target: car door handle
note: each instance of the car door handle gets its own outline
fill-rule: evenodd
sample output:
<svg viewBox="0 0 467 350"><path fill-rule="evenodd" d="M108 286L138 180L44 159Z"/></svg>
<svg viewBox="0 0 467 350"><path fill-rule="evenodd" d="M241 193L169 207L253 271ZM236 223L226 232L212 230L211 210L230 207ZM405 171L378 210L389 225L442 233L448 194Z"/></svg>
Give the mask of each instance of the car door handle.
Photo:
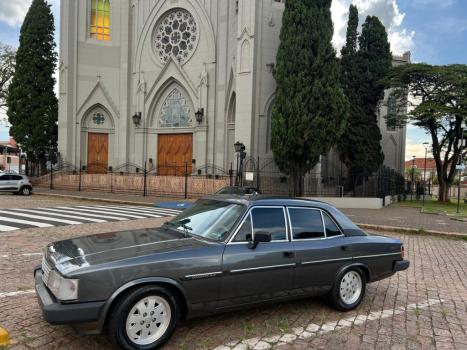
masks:
<svg viewBox="0 0 467 350"><path fill-rule="evenodd" d="M341 250L344 251L349 251L350 249L350 247L348 246L341 246Z"/></svg>
<svg viewBox="0 0 467 350"><path fill-rule="evenodd" d="M283 252L283 256L286 258L293 258L295 254L293 253L295 252L291 252L289 251L287 252Z"/></svg>

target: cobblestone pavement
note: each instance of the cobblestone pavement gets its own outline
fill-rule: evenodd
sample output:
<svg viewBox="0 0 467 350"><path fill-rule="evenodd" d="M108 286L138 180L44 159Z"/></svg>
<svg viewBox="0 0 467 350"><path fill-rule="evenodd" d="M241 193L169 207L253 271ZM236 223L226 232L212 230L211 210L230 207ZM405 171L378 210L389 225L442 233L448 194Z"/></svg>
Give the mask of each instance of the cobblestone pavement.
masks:
<svg viewBox="0 0 467 350"><path fill-rule="evenodd" d="M346 313L337 312L326 305L321 298L282 303L205 318L183 321L164 350L188 349L279 349L467 349L467 244L462 241L427 236L397 235L405 241L407 258L412 261L410 268L388 279L368 285L364 301L356 310ZM99 233L119 229L133 229L160 225L165 219L147 219L131 221L80 225L78 233L72 226L32 229L0 234L0 325L9 331L14 344L7 349L111 349L105 336L80 336L70 326L49 326L42 318L33 290L32 269L41 262L40 249L51 241L84 234Z"/></svg>
<svg viewBox="0 0 467 350"><path fill-rule="evenodd" d="M450 233L448 232L463 233L467 234L467 222L452 220L449 216L432 214L421 213L420 208L390 206L379 210L359 209L343 209L342 211L351 219L356 223L380 225L407 228L422 229Z"/></svg>

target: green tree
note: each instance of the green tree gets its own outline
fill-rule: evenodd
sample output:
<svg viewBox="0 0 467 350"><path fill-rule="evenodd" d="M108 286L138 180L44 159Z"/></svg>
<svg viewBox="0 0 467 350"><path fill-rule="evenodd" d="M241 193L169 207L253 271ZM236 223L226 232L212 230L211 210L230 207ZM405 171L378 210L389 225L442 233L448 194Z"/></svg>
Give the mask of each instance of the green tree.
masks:
<svg viewBox="0 0 467 350"><path fill-rule="evenodd" d="M22 147L28 151L28 159L44 162L44 156L48 152L57 148L57 131L58 105L56 96L54 92L55 80L53 76L57 59L55 50L54 33L54 19L50 7L45 0L33 0L20 31L19 46L16 56L16 70L10 85L7 99L8 115L11 126L10 133Z"/></svg>
<svg viewBox="0 0 467 350"><path fill-rule="evenodd" d="M385 86L380 81L386 77L391 67L392 57L386 31L384 27L377 17L368 16L362 27L362 34L358 35L358 9L351 4L349 12L349 18L346 43L341 52L342 81L345 91L350 103L349 117L346 129L338 144L338 149L341 160L346 165L348 172L349 184L355 191L355 185L364 178L369 176L382 166L384 159L381 144L381 134L378 124L377 112L380 103L383 99Z"/></svg>
<svg viewBox="0 0 467 350"><path fill-rule="evenodd" d="M274 74L277 84L276 96L272 114L272 148L275 160L280 170L290 175L291 181L289 189L290 195L302 196L304 175L318 163L321 155L326 154L334 145L344 130L347 113L347 102L340 84L340 70L335 51L331 44L333 29L330 10L331 0L288 0L284 11L280 36L280 42Z"/></svg>
<svg viewBox="0 0 467 350"><path fill-rule="evenodd" d="M460 142L462 121L467 121L467 65L434 66L426 64L413 64L404 66L394 67L386 81L391 87L395 88L395 95L401 100L407 101L407 90L411 97L408 102L413 107L407 115L398 114L397 118L403 122L409 121L422 128L431 136L432 142L433 156L436 164L437 176L439 184L439 195L438 200L442 202L449 202L450 198L449 192L450 186L454 184L456 173L455 167L461 156Z"/></svg>
<svg viewBox="0 0 467 350"><path fill-rule="evenodd" d="M4 45L0 42L0 108L2 109L6 108L6 101L8 93L8 88L14 73L15 69L15 58L16 52L12 47Z"/></svg>

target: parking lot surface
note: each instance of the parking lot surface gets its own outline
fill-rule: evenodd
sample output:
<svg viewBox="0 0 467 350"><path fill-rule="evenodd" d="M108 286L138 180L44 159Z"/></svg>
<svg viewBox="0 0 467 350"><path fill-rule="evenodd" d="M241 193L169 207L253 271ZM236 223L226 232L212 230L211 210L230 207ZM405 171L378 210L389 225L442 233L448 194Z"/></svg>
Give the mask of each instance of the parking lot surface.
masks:
<svg viewBox="0 0 467 350"><path fill-rule="evenodd" d="M388 279L368 285L363 303L355 311L344 313L334 311L320 298L281 303L199 319L183 321L164 349L215 349L219 350L244 349L467 349L467 244L462 241L427 236L397 235L405 241L407 258L412 262L410 268ZM0 326L8 330L13 343L7 349L112 349L105 336L79 336L70 326L50 326L42 319L33 289L32 269L41 262L41 250L48 242L85 234L99 233L122 229L134 229L161 225L167 218L150 218L144 219L103 223L92 223L75 226L37 228L0 233ZM53 201L50 206L58 205Z"/></svg>

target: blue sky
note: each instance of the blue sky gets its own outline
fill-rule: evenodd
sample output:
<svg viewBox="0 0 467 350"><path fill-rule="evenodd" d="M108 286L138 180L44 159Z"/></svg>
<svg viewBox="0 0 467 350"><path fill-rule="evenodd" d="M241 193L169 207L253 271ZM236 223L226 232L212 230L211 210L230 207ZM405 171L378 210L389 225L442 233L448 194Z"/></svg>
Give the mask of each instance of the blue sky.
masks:
<svg viewBox="0 0 467 350"><path fill-rule="evenodd" d="M439 65L457 63L467 64L467 0L333 0L332 10L335 27L334 45L339 49L344 43L348 7L352 1L358 7L361 18L369 14L378 16L385 25L388 31L393 53L400 54L409 49L412 53L412 61ZM31 0L0 0L0 42L14 46L18 45L20 27ZM410 158L412 155L423 156L424 150L422 143L426 141L432 142L423 130L412 126L408 126L406 159ZM59 0L49 0L56 18L59 19ZM0 124L0 140L8 139L8 129ZM56 23L57 29L60 24Z"/></svg>

